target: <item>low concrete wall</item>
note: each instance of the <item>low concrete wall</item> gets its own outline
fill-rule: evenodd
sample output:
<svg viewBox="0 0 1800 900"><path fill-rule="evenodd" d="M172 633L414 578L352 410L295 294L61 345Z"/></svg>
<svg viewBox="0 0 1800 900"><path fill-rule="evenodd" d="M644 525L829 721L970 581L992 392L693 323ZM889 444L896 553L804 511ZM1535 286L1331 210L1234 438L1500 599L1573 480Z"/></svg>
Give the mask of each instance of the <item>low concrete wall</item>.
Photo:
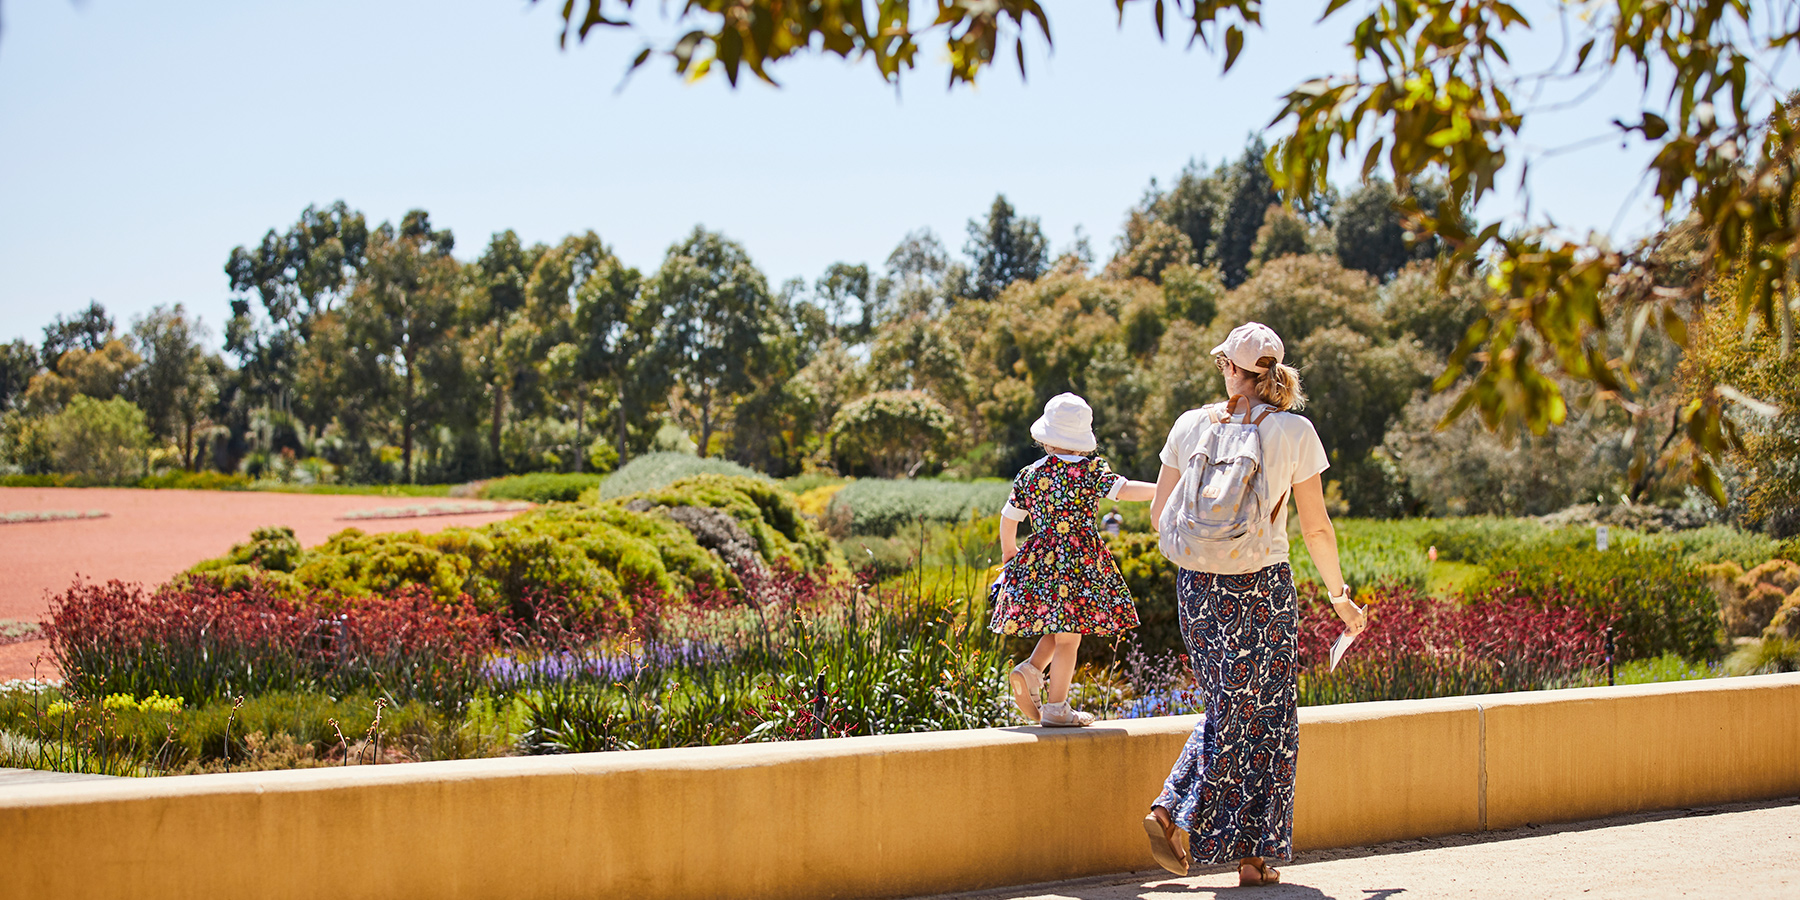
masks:
<svg viewBox="0 0 1800 900"><path fill-rule="evenodd" d="M1138 823L1196 719L1179 717L1100 724L1077 732L1018 728L781 744L26 786L0 793L0 898L179 898L242 895L262 898L891 897L1144 869L1150 863ZM1800 675L1644 687L1608 688L1304 709L1295 843L1316 849L1663 807L1800 794Z"/></svg>

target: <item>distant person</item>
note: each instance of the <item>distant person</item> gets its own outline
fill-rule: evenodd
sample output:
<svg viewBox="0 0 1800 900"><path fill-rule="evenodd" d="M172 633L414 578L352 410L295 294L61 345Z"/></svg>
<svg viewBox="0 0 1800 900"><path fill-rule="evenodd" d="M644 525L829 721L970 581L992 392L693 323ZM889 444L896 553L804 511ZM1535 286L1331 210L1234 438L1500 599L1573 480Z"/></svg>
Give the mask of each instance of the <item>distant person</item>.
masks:
<svg viewBox="0 0 1800 900"><path fill-rule="evenodd" d="M1002 573L990 589L991 630L1009 636L1041 636L1030 656L1012 670L1008 679L1013 698L1023 716L1047 726L1080 727L1093 724L1093 715L1072 708L1068 698L1082 634L1115 634L1139 625L1135 605L1116 562L1095 528L1095 514L1101 498L1141 502L1151 500L1156 486L1114 474L1104 457L1097 456L1091 409L1081 397L1066 392L1050 399L1030 433L1048 455L1019 472L1003 511L1000 529ZM1034 529L1021 545L1017 538L1019 522L1029 518ZM1040 708L1039 699L1048 669L1049 685Z"/></svg>
<svg viewBox="0 0 1800 900"><path fill-rule="evenodd" d="M1353 634L1367 625L1342 576L1334 530L1325 508L1320 476L1329 461L1310 421L1294 412L1305 404L1298 373L1285 364L1282 340L1267 326L1251 322L1235 328L1213 352L1229 401L1185 412L1174 425L1161 454L1162 466L1150 513L1164 553L1180 567L1176 580L1179 620L1198 686L1205 698L1205 717L1187 742L1144 823L1156 862L1180 876L1192 867L1236 861L1241 886L1276 884L1281 876L1266 860L1291 858L1294 780L1299 734L1296 705L1298 660L1296 594L1288 558L1286 503L1293 496L1307 547L1337 613ZM1188 833L1185 850L1175 840L1181 831Z"/></svg>
<svg viewBox="0 0 1800 900"><path fill-rule="evenodd" d="M1115 507L1102 518L1102 525L1105 531L1112 537L1118 537L1122 531L1123 519Z"/></svg>

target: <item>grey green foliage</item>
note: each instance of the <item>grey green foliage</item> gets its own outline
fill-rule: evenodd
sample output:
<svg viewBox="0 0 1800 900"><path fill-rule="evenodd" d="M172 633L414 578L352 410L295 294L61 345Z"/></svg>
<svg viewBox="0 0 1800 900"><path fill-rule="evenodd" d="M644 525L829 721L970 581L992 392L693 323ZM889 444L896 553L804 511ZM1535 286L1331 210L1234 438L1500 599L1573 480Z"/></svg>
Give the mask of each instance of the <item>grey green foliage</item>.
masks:
<svg viewBox="0 0 1800 900"><path fill-rule="evenodd" d="M1011 482L996 479L971 482L942 481L929 479L907 480L864 479L852 482L833 495L826 517L846 520L850 534L888 536L916 526L921 518L928 524L956 523L975 517L996 515L1010 494Z"/></svg>
<svg viewBox="0 0 1800 900"><path fill-rule="evenodd" d="M600 483L595 499L614 499L625 496L660 489L678 480L700 474L733 475L752 478L766 478L761 474L733 462L712 458L703 459L690 454L665 451L644 454L633 459Z"/></svg>

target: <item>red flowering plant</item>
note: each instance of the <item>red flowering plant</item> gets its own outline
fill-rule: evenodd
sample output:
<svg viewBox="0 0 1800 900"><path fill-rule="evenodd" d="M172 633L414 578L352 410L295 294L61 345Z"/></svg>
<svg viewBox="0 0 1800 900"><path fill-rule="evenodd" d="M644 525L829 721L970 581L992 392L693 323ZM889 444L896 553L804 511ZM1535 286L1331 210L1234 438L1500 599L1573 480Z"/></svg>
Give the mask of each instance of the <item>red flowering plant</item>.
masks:
<svg viewBox="0 0 1800 900"><path fill-rule="evenodd" d="M1328 604L1313 598L1301 603L1299 645L1301 669L1299 684L1301 705L1438 697L1575 686L1604 661L1603 624L1589 613L1551 597L1522 597L1502 586L1458 601L1437 599L1409 587L1385 586L1370 590L1362 599L1371 606L1371 623L1333 673L1328 655L1343 626Z"/></svg>
<svg viewBox="0 0 1800 900"><path fill-rule="evenodd" d="M445 605L421 586L409 585L382 596L347 598L333 594L295 600L271 583L258 580L227 588L204 579L174 581L151 591L114 580L101 584L78 581L53 600L46 630L56 662L79 695L122 692L142 697L156 692L193 701L315 688L343 691L364 689L399 700L419 699L457 707L474 693L480 663L498 641L499 630L493 617L478 612L466 599Z"/></svg>

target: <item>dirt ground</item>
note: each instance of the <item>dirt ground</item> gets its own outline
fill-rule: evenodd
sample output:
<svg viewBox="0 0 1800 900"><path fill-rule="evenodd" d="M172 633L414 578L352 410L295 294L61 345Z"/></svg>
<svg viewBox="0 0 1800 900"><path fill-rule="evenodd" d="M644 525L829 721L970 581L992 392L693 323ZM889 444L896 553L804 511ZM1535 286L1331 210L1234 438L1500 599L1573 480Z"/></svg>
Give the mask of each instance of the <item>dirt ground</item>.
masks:
<svg viewBox="0 0 1800 900"><path fill-rule="evenodd" d="M1738 900L1800 897L1800 797L1788 799L1639 814L1598 820L1392 843L1369 848L1303 852L1290 864L1280 866L1282 884L1240 889L1234 868L1216 867L1181 879L1157 871L943 896L934 900L1170 900L1177 898L1240 898L1260 900L1423 900L1431 898L1711 898Z"/></svg>
<svg viewBox="0 0 1800 900"><path fill-rule="evenodd" d="M413 530L432 532L456 525L479 525L511 517L510 512L346 521L338 518L351 511L430 504L432 498L93 488L0 488L0 512L103 510L106 518L61 521L0 524L0 620L36 621L45 613L53 593L66 589L78 575L95 580L116 579L153 586L203 559L220 556L262 525L290 525L303 545L311 546L350 526L370 533ZM33 660L47 651L47 642L39 640L0 646L0 680L31 677Z"/></svg>

